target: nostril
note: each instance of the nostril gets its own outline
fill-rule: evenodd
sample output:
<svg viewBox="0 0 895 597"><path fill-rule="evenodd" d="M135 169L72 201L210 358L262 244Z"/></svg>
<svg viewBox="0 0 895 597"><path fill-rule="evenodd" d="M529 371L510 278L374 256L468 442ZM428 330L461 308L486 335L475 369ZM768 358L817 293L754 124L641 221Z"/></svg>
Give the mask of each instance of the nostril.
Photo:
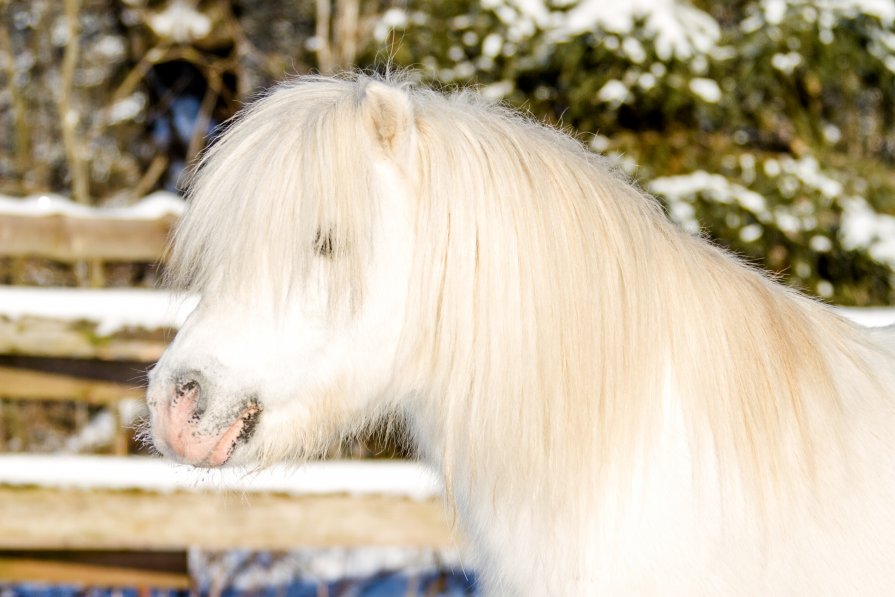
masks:
<svg viewBox="0 0 895 597"><path fill-rule="evenodd" d="M204 395L203 385L199 380L200 376L192 372L185 372L178 375L173 376L173 395L170 403L171 407L186 414L189 413L188 418L195 422L201 417L204 412L206 399Z"/></svg>
<svg viewBox="0 0 895 597"><path fill-rule="evenodd" d="M190 379L179 379L175 385L175 400L179 400L185 397L193 398L200 393L200 387L197 381Z"/></svg>

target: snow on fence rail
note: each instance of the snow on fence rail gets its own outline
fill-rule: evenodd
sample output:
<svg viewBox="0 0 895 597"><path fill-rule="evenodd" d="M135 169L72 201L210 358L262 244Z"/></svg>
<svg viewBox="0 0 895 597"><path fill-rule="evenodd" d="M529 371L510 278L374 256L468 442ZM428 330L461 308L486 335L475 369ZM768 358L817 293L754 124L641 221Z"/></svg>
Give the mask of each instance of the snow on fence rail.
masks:
<svg viewBox="0 0 895 597"><path fill-rule="evenodd" d="M17 354L33 356L145 361L157 360L172 335L196 305L198 299L193 296L179 296L168 292L142 289L86 289L19 287L0 287L0 354Z"/></svg>
<svg viewBox="0 0 895 597"><path fill-rule="evenodd" d="M29 454L0 454L0 486L37 487L68 489L134 490L160 493L213 491L246 494L271 493L298 496L323 495L344 495L357 496L386 495L416 500L434 499L440 496L441 488L434 474L420 464L407 461L383 460L310 462L301 466L278 465L258 470L241 467L229 467L211 470L176 464L159 458Z"/></svg>
<svg viewBox="0 0 895 597"><path fill-rule="evenodd" d="M122 207L93 207L81 205L56 195L43 195L22 199L0 196L0 257L43 257L66 263L87 260L130 262L154 262L162 257L170 228L184 212L184 200L170 193L159 192L148 196L133 205Z"/></svg>
<svg viewBox="0 0 895 597"><path fill-rule="evenodd" d="M104 457L13 455L0 456L0 550L52 549L181 550L193 547L208 549L294 549L298 547L379 546L450 549L457 545L440 503L441 489L433 474L419 464L403 461L335 461L311 463L299 468L280 466L261 471L234 469L203 471L148 457Z"/></svg>

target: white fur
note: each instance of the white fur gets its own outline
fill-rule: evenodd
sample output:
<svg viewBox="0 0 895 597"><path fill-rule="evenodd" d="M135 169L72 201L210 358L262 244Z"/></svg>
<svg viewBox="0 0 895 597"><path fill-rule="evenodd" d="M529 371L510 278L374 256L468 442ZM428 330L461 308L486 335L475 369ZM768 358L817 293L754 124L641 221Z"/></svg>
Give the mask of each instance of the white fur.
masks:
<svg viewBox="0 0 895 597"><path fill-rule="evenodd" d="M234 460L267 462L312 455L326 442L385 414L404 418L421 457L443 475L449 506L472 544L474 565L491 595L895 595L895 433L893 333L860 330L822 306L779 286L725 253L672 227L654 200L637 191L571 138L463 93L449 97L377 81L310 78L284 84L246 110L204 159L191 188L191 208L175 236L171 265L174 282L202 292L202 303L153 372L150 401L165 402L165 384L177 371L198 370L214 382L210 403L226 404L254 394L264 408L254 437L234 454Z"/></svg>

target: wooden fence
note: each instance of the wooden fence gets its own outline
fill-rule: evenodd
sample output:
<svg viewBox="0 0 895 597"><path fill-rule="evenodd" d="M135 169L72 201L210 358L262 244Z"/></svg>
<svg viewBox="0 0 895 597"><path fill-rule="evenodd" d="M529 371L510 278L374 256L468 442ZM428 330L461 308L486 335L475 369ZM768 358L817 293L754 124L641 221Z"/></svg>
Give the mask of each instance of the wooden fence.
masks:
<svg viewBox="0 0 895 597"><path fill-rule="evenodd" d="M220 476L220 489L211 492L195 485L197 478L153 459L141 458L0 456L0 581L50 581L100 585L186 588L190 580L186 568L187 548L211 552L232 550L289 551L301 548L392 547L455 551L457 545L431 478L412 464L395 462L314 463L298 471L273 470L263 477ZM60 464L67 469L60 474L53 474ZM26 465L30 474L21 474Z"/></svg>
<svg viewBox="0 0 895 597"><path fill-rule="evenodd" d="M111 333L102 333L96 321L27 312L9 313L10 294L0 295L0 401L40 400L73 401L84 404L109 406L109 412L116 413L119 400L142 397L141 371L158 358L175 331L169 327L123 327ZM167 237L183 208L182 201L170 195L156 194L130 207L114 208L90 208L53 196L32 197L26 200L0 198L0 258L15 259L43 258L64 264L86 263L97 272L103 263L156 262L162 259ZM127 453L127 429L118 426L113 449L116 454ZM88 299L100 302L114 300L114 291L98 292ZM68 299L64 294L54 299L60 303ZM41 300L54 300L49 292ZM57 311L64 312L66 305L60 304Z"/></svg>
<svg viewBox="0 0 895 597"><path fill-rule="evenodd" d="M209 548L292 549L299 547L388 545L433 548L455 547L456 543L437 498L415 499L392 495L350 495L343 493L298 496L278 494L224 495L177 491L167 493L102 489L85 491L60 487L22 486L6 484L0 461L0 581L75 582L90 585L188 588L185 551L190 546ZM101 315L125 299L119 290L86 290L78 299L92 305L95 315L66 316L70 294L10 287L0 289L0 401L48 400L107 406L113 414L122 399L143 397L141 372L159 357L177 329L175 323L118 325L106 330ZM142 262L161 260L167 236L177 217L177 208L156 210L110 210L83 208L56 198L38 198L19 203L0 197L0 258L43 258L65 263ZM128 430L119 425L113 447L116 454L127 454Z"/></svg>

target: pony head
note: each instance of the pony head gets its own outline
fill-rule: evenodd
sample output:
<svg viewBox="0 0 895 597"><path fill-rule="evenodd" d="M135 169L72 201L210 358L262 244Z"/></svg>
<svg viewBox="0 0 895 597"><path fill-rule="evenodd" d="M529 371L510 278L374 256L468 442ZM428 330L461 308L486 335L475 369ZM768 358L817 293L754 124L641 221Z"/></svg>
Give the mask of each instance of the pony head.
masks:
<svg viewBox="0 0 895 597"><path fill-rule="evenodd" d="M588 496L636 470L635 460L655 450L670 413L681 412L691 457L729 461L739 476L764 482L766 470L809 469L828 414L840 406L824 350L807 351L829 327L850 338L850 328L813 303L784 290L724 252L671 226L658 203L615 175L604 161L568 135L463 92L450 96L375 80L310 77L281 85L242 112L200 161L190 186L189 209L174 234L169 270L173 285L198 293L202 300L150 375L151 439L163 454L197 465L302 458L386 415L402 415L421 455L442 471L448 486L503 478L502 491L530 497L532 481L560 469ZM561 484L542 484L542 498L560 507L567 493ZM812 388L812 408L804 404L805 388Z"/></svg>
<svg viewBox="0 0 895 597"><path fill-rule="evenodd" d="M175 232L168 269L173 286L197 292L202 300L150 375L151 439L163 454L197 465L301 458L385 415L401 415L421 455L447 476L474 481L486 467L491 477L536 479L545 465L580 468L580 458L568 445L593 453L596 466L635 452L655 421L672 330L657 324L657 287L680 287L672 261L690 251L690 242L674 234L658 204L615 176L605 162L571 137L464 91L450 96L375 80L308 77L275 88L240 114L199 163L190 186L188 211ZM510 463L501 454L526 455L513 471L492 470ZM619 396L627 396L625 409L608 402ZM651 375L632 374L631 362ZM527 482L512 489L530 494Z"/></svg>
<svg viewBox="0 0 895 597"><path fill-rule="evenodd" d="M277 88L241 113L199 163L189 188L189 210L175 232L168 266L173 285L200 294L201 301L150 374L151 441L162 454L193 465L215 466L234 461L272 461L314 452L340 434L376 416L391 384L405 307L410 264L412 229L412 162L413 110L408 94L398 87L371 80L352 81L309 78Z"/></svg>

